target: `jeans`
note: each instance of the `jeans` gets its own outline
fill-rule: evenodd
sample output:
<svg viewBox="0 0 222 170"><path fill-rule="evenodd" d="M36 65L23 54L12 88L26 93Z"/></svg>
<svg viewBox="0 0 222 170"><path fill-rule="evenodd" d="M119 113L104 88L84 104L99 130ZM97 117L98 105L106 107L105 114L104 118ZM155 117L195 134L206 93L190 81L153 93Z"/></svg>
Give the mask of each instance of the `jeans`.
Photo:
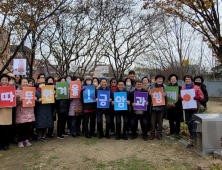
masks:
<svg viewBox="0 0 222 170"><path fill-rule="evenodd" d="M116 113L116 136L120 136L121 134L121 116L123 116L124 125L123 126L123 136L126 136L126 131L129 123L128 120L128 114L127 116L128 111L119 111L117 112Z"/></svg>

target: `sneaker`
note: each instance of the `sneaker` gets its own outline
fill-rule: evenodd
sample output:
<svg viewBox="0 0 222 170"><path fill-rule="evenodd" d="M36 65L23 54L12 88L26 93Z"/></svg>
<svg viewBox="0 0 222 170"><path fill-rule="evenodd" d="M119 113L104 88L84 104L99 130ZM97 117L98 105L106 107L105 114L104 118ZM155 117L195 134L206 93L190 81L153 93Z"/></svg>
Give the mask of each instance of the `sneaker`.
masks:
<svg viewBox="0 0 222 170"><path fill-rule="evenodd" d="M56 137L59 139L64 139L64 136L62 135Z"/></svg>
<svg viewBox="0 0 222 170"><path fill-rule="evenodd" d="M71 133L70 129L67 129L67 130L66 134L70 135Z"/></svg>
<svg viewBox="0 0 222 170"><path fill-rule="evenodd" d="M30 144L29 140L27 140L22 143L26 146L31 146L31 142Z"/></svg>
<svg viewBox="0 0 222 170"><path fill-rule="evenodd" d="M42 137L42 141L47 142L49 140L45 137Z"/></svg>
<svg viewBox="0 0 222 170"><path fill-rule="evenodd" d="M146 141L148 140L148 136L146 134L144 137L143 135L143 140Z"/></svg>
<svg viewBox="0 0 222 170"><path fill-rule="evenodd" d="M63 133L62 136L69 136L69 134L65 133Z"/></svg>
<svg viewBox="0 0 222 170"><path fill-rule="evenodd" d="M111 135L114 135L116 133L112 132L111 131Z"/></svg>
<svg viewBox="0 0 222 170"><path fill-rule="evenodd" d="M162 140L162 135L161 134L157 134L157 139Z"/></svg>
<svg viewBox="0 0 222 170"><path fill-rule="evenodd" d="M18 146L19 148L23 148L24 147L23 142L18 142Z"/></svg>
<svg viewBox="0 0 222 170"><path fill-rule="evenodd" d="M153 140L155 136L155 134L154 133L151 133L150 138L148 139Z"/></svg>
<svg viewBox="0 0 222 170"><path fill-rule="evenodd" d="M42 138L40 136L38 139L37 137L37 142L42 142Z"/></svg>

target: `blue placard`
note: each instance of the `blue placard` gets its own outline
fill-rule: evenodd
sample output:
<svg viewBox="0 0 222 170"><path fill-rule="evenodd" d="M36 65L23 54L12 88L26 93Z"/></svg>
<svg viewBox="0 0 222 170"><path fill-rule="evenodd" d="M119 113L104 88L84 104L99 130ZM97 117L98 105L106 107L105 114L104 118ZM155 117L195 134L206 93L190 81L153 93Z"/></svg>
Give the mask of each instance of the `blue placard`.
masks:
<svg viewBox="0 0 222 170"><path fill-rule="evenodd" d="M127 93L125 92L114 92L114 110L127 110Z"/></svg>
<svg viewBox="0 0 222 170"><path fill-rule="evenodd" d="M98 97L97 108L109 108L109 106L110 100L109 102L110 98L110 91L102 90L98 90L98 95L97 99Z"/></svg>
<svg viewBox="0 0 222 170"><path fill-rule="evenodd" d="M91 86L83 86L83 88L87 88L83 91L83 97L84 103L90 103L95 102L95 99L92 98L95 96L95 86L93 85Z"/></svg>

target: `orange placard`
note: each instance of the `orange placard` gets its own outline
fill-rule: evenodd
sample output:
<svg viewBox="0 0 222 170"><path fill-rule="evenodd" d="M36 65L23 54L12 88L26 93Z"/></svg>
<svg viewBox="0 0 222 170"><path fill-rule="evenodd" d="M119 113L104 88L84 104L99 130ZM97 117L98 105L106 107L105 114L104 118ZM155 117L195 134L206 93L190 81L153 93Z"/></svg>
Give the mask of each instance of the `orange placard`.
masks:
<svg viewBox="0 0 222 170"><path fill-rule="evenodd" d="M45 85L47 86L43 86L42 89L41 96L42 94L42 104L53 103L54 103L55 99L54 98L54 86L52 85Z"/></svg>
<svg viewBox="0 0 222 170"><path fill-rule="evenodd" d="M158 106L165 105L165 99L162 94L163 94L163 88L162 87L160 88L153 89L149 90L151 91L151 94L153 106Z"/></svg>
<svg viewBox="0 0 222 170"><path fill-rule="evenodd" d="M81 82L79 81L71 81L70 84L70 98L80 98L81 86Z"/></svg>
<svg viewBox="0 0 222 170"><path fill-rule="evenodd" d="M30 107L35 106L35 87L24 87L23 90L23 107Z"/></svg>

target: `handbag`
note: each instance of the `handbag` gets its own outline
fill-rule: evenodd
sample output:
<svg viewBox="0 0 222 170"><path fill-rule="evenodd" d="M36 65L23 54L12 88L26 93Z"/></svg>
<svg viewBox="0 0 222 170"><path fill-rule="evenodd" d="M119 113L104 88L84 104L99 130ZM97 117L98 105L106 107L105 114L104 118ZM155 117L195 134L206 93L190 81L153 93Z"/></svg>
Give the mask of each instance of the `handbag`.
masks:
<svg viewBox="0 0 222 170"><path fill-rule="evenodd" d="M175 107L175 103L169 102L167 102L166 109L168 109L166 110L171 109Z"/></svg>
<svg viewBox="0 0 222 170"><path fill-rule="evenodd" d="M75 115L78 116L83 116L83 110L82 109L78 109L79 100L78 99L77 105L75 111Z"/></svg>

